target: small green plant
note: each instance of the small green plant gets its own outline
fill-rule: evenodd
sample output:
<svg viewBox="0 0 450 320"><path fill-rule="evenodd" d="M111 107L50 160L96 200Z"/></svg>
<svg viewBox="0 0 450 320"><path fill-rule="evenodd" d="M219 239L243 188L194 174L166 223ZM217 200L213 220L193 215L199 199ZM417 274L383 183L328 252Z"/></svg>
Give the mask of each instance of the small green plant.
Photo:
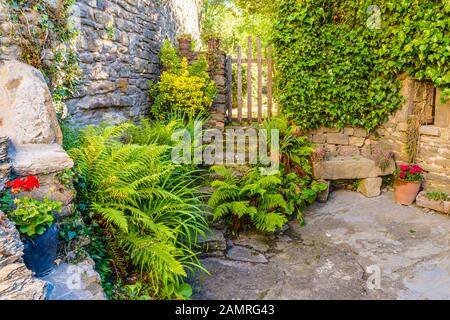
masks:
<svg viewBox="0 0 450 320"><path fill-rule="evenodd" d="M294 171L303 176L312 174L312 167L310 161L310 159L314 152L314 148L312 148L311 143L308 141L307 136L300 134L297 126L284 117L279 116L274 118L266 119L262 125L262 129L267 130L267 139L269 146L271 141L271 136L270 132L273 130L279 130L280 157L280 161L285 167L287 171Z"/></svg>
<svg viewBox="0 0 450 320"><path fill-rule="evenodd" d="M63 205L59 202L51 201L46 196L43 201L41 201L27 197L22 197L14 200L16 207L16 209L10 213L8 217L15 223L21 234L31 237L38 235L42 235L53 223L54 219L53 213L61 211Z"/></svg>
<svg viewBox="0 0 450 320"><path fill-rule="evenodd" d="M432 191L426 193L426 197L431 200L438 201L447 201L450 199L449 195L445 192L439 191Z"/></svg>
<svg viewBox="0 0 450 320"><path fill-rule="evenodd" d="M4 189L4 190L0 192L0 211L4 212L5 213L9 213L13 208L14 202L12 198L11 193L9 189Z"/></svg>

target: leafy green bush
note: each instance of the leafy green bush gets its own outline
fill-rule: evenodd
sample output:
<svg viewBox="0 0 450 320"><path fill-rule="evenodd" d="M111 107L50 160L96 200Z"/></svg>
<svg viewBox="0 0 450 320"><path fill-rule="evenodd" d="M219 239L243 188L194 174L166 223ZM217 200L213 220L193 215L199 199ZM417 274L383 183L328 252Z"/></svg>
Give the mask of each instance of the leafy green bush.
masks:
<svg viewBox="0 0 450 320"><path fill-rule="evenodd" d="M236 177L231 169L220 166L215 166L210 169L219 177L211 185L215 190L209 200L209 204L213 209L214 219L226 218L236 232L250 225L261 231L268 232L274 232L281 229L288 220L288 217L297 214L298 219L302 222L302 212L307 205L313 203L316 199L317 193L324 190L324 186L316 182L311 183L309 179L303 179L294 173L287 174L282 170L275 175L262 176L258 168L253 168L241 178Z"/></svg>
<svg viewBox="0 0 450 320"><path fill-rule="evenodd" d="M211 80L208 74L208 65L205 59L201 57L194 63L189 66L187 59L183 58L180 62L175 50L170 44L170 42L166 42L162 47L161 56L161 62L166 69L162 74L158 84L151 83L150 90L150 96L153 101L151 110L154 116L159 119L164 119L166 113L177 112L189 117L193 117L206 111L211 107L217 91L214 81Z"/></svg>
<svg viewBox="0 0 450 320"><path fill-rule="evenodd" d="M131 273L151 288L153 298L173 298L183 283L183 279L187 276L187 271L195 268L204 270L200 265L195 251L198 235L204 235L207 225L200 209L200 198L195 185L196 173L170 162L170 147L166 145L122 143L126 131L137 132L133 124L129 123L114 127L87 127L81 139L82 147L70 150L83 186L79 190L87 201L94 218L105 231L108 251L111 256L114 270L123 276Z"/></svg>
<svg viewBox="0 0 450 320"><path fill-rule="evenodd" d="M22 197L14 200L16 207L8 216L16 225L21 234L31 237L38 235L42 235L53 223L54 219L53 212L60 212L62 208L62 204L60 202L50 201L48 197L45 197L43 201L36 200L28 197Z"/></svg>
<svg viewBox="0 0 450 320"><path fill-rule="evenodd" d="M369 23L377 19L376 7L370 7L371 2L354 0L345 2L328 0L281 0L278 5L273 34L278 75L277 80L278 99L284 114L296 120L302 128L309 129L321 126L342 127L347 125L361 127L372 130L385 121L388 116L400 106L399 84L396 80L396 74L404 72L419 79L429 78L438 86L443 86L448 94L450 82L449 48L450 40L450 4L446 1L420 1L384 0L375 3L379 6L381 17L381 26Z"/></svg>

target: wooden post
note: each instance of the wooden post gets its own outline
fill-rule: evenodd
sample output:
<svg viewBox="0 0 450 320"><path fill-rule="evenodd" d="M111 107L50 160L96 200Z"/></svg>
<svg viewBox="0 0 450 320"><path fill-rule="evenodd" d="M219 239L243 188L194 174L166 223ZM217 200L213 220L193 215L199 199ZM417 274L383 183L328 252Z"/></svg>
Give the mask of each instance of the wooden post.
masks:
<svg viewBox="0 0 450 320"><path fill-rule="evenodd" d="M258 110L257 115L258 119L258 123L262 123L262 98L263 100L262 91L262 60L261 43L261 39L259 36L257 39L257 63L258 75L257 79L258 83Z"/></svg>
<svg viewBox="0 0 450 320"><path fill-rule="evenodd" d="M241 125L242 123L242 115L243 97L242 76L242 50L241 46L238 47L237 66L237 93L238 113L238 120Z"/></svg>
<svg viewBox="0 0 450 320"><path fill-rule="evenodd" d="M268 117L270 118L272 117L273 101L273 73L272 52L272 48L268 46L267 61L268 74L267 85L267 90L268 110Z"/></svg>
<svg viewBox="0 0 450 320"><path fill-rule="evenodd" d="M247 62L248 60L247 67L247 115L248 123L251 124L252 120L252 61L253 63L252 58L253 53L252 46L252 38L250 35L248 38L248 49Z"/></svg>
<svg viewBox="0 0 450 320"><path fill-rule="evenodd" d="M232 102L233 104L232 97L233 99L232 90L232 60L231 56L227 56L227 81L228 101L227 100L228 107L228 121L231 122L232 118Z"/></svg>

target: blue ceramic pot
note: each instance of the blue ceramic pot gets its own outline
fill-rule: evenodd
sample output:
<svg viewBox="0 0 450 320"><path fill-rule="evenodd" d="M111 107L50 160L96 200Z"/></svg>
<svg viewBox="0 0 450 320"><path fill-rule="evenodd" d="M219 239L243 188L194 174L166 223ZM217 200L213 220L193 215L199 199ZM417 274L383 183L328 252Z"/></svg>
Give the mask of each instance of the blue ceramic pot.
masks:
<svg viewBox="0 0 450 320"><path fill-rule="evenodd" d="M50 273L53 269L57 254L59 226L55 223L53 225L46 230L46 232L39 236L30 238L27 237L23 239L24 249L24 254L23 258L26 266L35 273L37 277L41 277Z"/></svg>

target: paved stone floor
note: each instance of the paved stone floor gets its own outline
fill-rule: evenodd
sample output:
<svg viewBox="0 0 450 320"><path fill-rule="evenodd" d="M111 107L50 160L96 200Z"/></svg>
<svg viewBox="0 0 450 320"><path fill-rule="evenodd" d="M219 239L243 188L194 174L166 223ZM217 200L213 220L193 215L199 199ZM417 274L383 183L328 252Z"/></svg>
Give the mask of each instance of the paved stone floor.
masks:
<svg viewBox="0 0 450 320"><path fill-rule="evenodd" d="M228 240L224 256L217 252L202 260L210 275L205 275L197 283L194 299L450 299L450 217L438 213L428 212L413 206L407 207L395 204L391 192L376 198L367 198L355 192L340 190L333 193L326 204L317 203L306 211L306 226L300 227L294 220L284 235L275 237L256 234L245 234L233 241Z"/></svg>

